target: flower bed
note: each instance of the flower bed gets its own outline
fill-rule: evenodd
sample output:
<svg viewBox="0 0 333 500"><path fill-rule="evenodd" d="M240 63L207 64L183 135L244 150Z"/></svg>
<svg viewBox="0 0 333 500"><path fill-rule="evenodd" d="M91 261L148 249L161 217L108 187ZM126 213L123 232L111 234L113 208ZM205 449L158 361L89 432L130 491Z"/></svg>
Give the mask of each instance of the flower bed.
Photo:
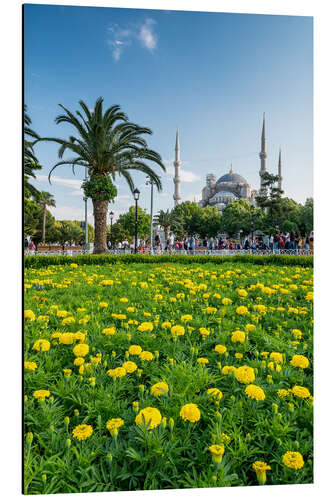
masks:
<svg viewBox="0 0 333 500"><path fill-rule="evenodd" d="M28 258L25 285L25 492L31 494L268 484L312 483L313 337L313 288L311 263L301 265L306 258L297 259L297 266L281 262L256 265L256 260L223 258L215 265L218 258L183 263L179 256L155 261L155 265L140 262L139 256L111 257L82 256L74 259Z"/></svg>

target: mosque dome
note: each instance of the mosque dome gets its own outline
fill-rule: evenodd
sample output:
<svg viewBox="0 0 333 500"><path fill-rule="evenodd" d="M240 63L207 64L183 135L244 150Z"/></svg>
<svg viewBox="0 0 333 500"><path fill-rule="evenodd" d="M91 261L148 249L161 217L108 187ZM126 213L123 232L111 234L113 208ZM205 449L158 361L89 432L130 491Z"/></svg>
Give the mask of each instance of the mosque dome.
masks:
<svg viewBox="0 0 333 500"><path fill-rule="evenodd" d="M246 179L240 175L236 173L230 172L226 174L225 174L219 178L217 182L215 183L218 184L227 182L230 183L247 183Z"/></svg>

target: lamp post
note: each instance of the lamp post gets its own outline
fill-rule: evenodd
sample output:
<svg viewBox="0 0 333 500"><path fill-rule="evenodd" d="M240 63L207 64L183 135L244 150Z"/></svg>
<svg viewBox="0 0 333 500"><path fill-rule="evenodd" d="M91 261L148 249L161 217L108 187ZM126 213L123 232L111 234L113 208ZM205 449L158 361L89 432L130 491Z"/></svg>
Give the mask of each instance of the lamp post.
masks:
<svg viewBox="0 0 333 500"><path fill-rule="evenodd" d="M251 233L252 245L253 243L253 235L254 223L251 219Z"/></svg>
<svg viewBox="0 0 333 500"><path fill-rule="evenodd" d="M112 243L112 226L114 213L112 211L109 213L110 217L110 237L111 251L113 246Z"/></svg>
<svg viewBox="0 0 333 500"><path fill-rule="evenodd" d="M135 246L134 251L135 255L137 253L137 249L138 225L138 212L137 214L138 206L138 202L140 194L140 191L136 188L133 192L135 203Z"/></svg>
<svg viewBox="0 0 333 500"><path fill-rule="evenodd" d="M240 247L242 247L242 236L243 230L241 229L239 230L240 240Z"/></svg>
<svg viewBox="0 0 333 500"><path fill-rule="evenodd" d="M150 253L152 256L153 252L153 182L151 178L149 177L147 177L146 185L151 185L151 201L150 220Z"/></svg>

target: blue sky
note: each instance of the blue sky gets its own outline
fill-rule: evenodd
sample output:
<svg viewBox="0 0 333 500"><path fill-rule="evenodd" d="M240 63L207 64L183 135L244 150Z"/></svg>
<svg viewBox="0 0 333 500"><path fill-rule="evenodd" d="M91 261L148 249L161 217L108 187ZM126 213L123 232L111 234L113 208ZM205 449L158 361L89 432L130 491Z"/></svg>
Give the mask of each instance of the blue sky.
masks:
<svg viewBox="0 0 333 500"><path fill-rule="evenodd" d="M259 156L262 115L266 111L267 167L270 172L277 173L278 149L282 149L283 187L286 195L302 203L313 194L313 80L312 17L300 17L106 8L25 5L25 99L34 128L41 136L68 137L72 131L69 126L55 124L54 119L60 111L59 102L72 110L78 109L78 100L83 99L91 108L99 95L104 97L106 106L119 104L130 120L151 128L154 133L148 140L150 147L159 151L169 172L162 174L163 192L155 197L155 210L173 208L173 183L172 179L176 126L180 131L182 178L181 189L183 200L199 199L207 173L213 173L218 177L227 172L232 161L234 171L244 176L254 189L259 187ZM84 210L80 185L84 175L79 170L74 177L70 167L59 167L54 174L52 185L46 180L49 170L57 160L57 144L43 143L36 147L36 153L43 167L35 183L38 188L49 191L55 196L58 208L51 210L58 219L84 219ZM127 184L120 179L117 183L119 196L110 207L116 214L126 211L132 200ZM134 179L141 192L140 205L149 209L150 198L144 175L135 173Z"/></svg>

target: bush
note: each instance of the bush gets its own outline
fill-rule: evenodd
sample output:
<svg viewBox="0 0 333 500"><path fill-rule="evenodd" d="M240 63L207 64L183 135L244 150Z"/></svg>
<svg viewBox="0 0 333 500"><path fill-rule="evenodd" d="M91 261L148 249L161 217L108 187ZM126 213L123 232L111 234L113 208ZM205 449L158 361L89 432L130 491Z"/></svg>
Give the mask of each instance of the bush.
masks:
<svg viewBox="0 0 333 500"><path fill-rule="evenodd" d="M123 263L149 263L153 264L168 263L179 263L187 265L212 263L219 265L230 262L254 264L259 265L277 265L288 266L313 267L313 256L303 256L281 255L276 254L263 256L251 255L218 256L198 256L176 255L159 255L155 256L140 254L110 255L95 255L87 254L73 257L67 256L31 256L25 257L24 262L26 268L37 268L46 267L52 265L61 265L73 263L91 265L97 265Z"/></svg>

